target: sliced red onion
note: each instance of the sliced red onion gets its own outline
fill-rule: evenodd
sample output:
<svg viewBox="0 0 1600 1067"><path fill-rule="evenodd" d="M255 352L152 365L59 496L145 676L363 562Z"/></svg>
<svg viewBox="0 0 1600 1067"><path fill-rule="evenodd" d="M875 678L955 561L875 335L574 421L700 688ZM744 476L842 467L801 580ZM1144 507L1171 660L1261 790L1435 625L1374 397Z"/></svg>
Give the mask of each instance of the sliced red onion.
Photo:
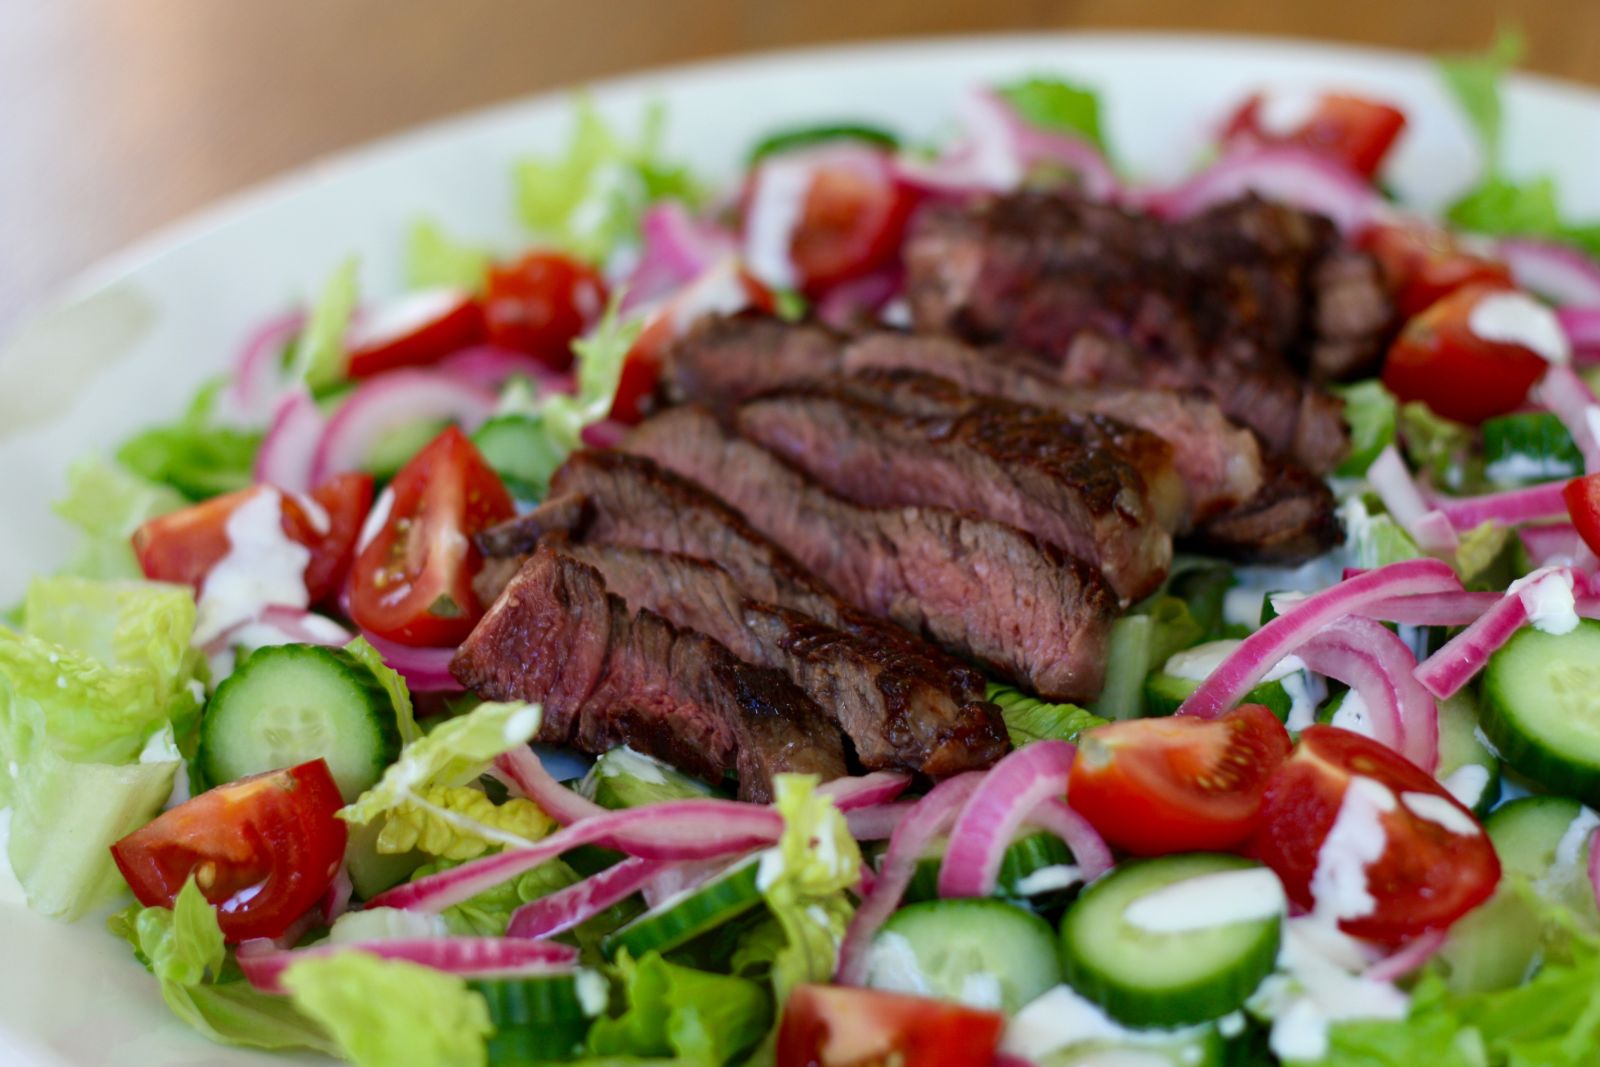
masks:
<svg viewBox="0 0 1600 1067"><path fill-rule="evenodd" d="M1533 397L1557 416L1568 431L1584 458L1586 473L1600 473L1600 400L1570 365L1555 364L1550 366L1542 380L1533 391Z"/></svg>
<svg viewBox="0 0 1600 1067"><path fill-rule="evenodd" d="M453 421L469 432L491 417L498 400L494 392L432 370L399 369L364 381L332 417L317 447L312 472L312 483L319 484L334 474L362 467L376 442L386 434L404 426L433 421Z"/></svg>
<svg viewBox="0 0 1600 1067"><path fill-rule="evenodd" d="M303 310L296 310L275 316L260 325L250 336L241 349L228 390L228 399L242 416L264 418L272 409L282 387L282 360L285 348L304 330L306 316Z"/></svg>
<svg viewBox="0 0 1600 1067"><path fill-rule="evenodd" d="M529 847L508 850L392 888L368 902L367 907L387 906L410 910L438 911L461 902L580 845L595 844L643 858L661 860L699 860L745 852L774 843L782 832L784 818L772 808L729 801L707 799L673 801L613 812L576 822Z"/></svg>
<svg viewBox="0 0 1600 1067"><path fill-rule="evenodd" d="M1557 565L1590 568L1593 555L1572 523L1554 523L1522 527L1517 533L1530 559L1535 566Z"/></svg>
<svg viewBox="0 0 1600 1067"><path fill-rule="evenodd" d="M1395 952L1371 965L1362 976L1365 980L1380 982L1395 982L1415 971L1429 961L1443 946L1447 939L1448 931L1443 929L1434 929L1426 932L1408 942Z"/></svg>
<svg viewBox="0 0 1600 1067"><path fill-rule="evenodd" d="M529 799L559 824L566 826L587 819L607 814L608 810L563 785L550 775L535 752L526 746L518 746L496 758L495 767L503 774Z"/></svg>
<svg viewBox="0 0 1600 1067"><path fill-rule="evenodd" d="M899 265L895 265L836 285L821 298L815 309L817 318L827 325L839 330L853 330L874 322L883 308L902 293L904 282L904 270Z"/></svg>
<svg viewBox="0 0 1600 1067"><path fill-rule="evenodd" d="M1071 808L1068 802L1056 797L1050 797L1031 812L1027 820L1028 824L1052 833L1066 843L1085 880L1090 881L1111 869L1114 864L1114 858L1108 845L1088 820Z"/></svg>
<svg viewBox="0 0 1600 1067"><path fill-rule="evenodd" d="M1535 585L1547 581L1561 581L1574 588L1576 579L1571 571L1561 568L1549 568L1536 571L1515 583L1499 601L1416 668L1415 677L1427 690L1440 699L1445 699L1455 694L1481 670L1491 655L1508 641L1529 619L1528 599L1536 593Z"/></svg>
<svg viewBox="0 0 1600 1067"><path fill-rule="evenodd" d="M1416 626L1465 626L1475 620L1500 600L1500 594L1492 592L1463 591L1457 592L1400 597L1375 603L1362 610L1359 615L1370 619Z"/></svg>
<svg viewBox="0 0 1600 1067"><path fill-rule="evenodd" d="M1353 233L1387 212L1383 199L1369 183L1326 154L1288 145L1240 147L1178 186L1151 196L1148 204L1155 214L1171 218L1187 218L1250 192L1328 217L1345 233Z"/></svg>
<svg viewBox="0 0 1600 1067"><path fill-rule="evenodd" d="M660 866L655 876L642 887L641 893L647 906L654 909L668 900L702 885L726 871L733 865L742 860L742 855L709 860L665 864Z"/></svg>
<svg viewBox="0 0 1600 1067"><path fill-rule="evenodd" d="M540 393L572 393L576 383L570 373L554 371L541 361L525 353L490 345L482 345L464 349L441 360L433 369L439 373L485 390L499 391L512 377L522 377L533 381Z"/></svg>
<svg viewBox="0 0 1600 1067"><path fill-rule="evenodd" d="M903 772L891 771L877 771L862 776L844 777L827 782L817 788L817 793L831 799L839 810L847 811L857 808L886 804L894 800L910 785L911 776Z"/></svg>
<svg viewBox="0 0 1600 1067"><path fill-rule="evenodd" d="M718 261L736 252L737 244L733 234L715 223L695 218L680 201L662 201L650 207L641 223L641 254L638 262L626 280L622 306L624 313L658 302L695 280Z"/></svg>
<svg viewBox="0 0 1600 1067"><path fill-rule="evenodd" d="M1418 666L1414 655L1399 637L1377 621L1351 615L1325 627L1295 652L1309 670L1344 683L1358 694L1372 719L1374 738L1431 774L1436 770L1438 755L1438 713L1434 699L1413 674Z"/></svg>
<svg viewBox="0 0 1600 1067"><path fill-rule="evenodd" d="M514 938L540 938L552 936L573 928L641 889L657 877L666 863L634 857L626 859L575 884L525 904L514 913L507 927L506 936Z"/></svg>
<svg viewBox="0 0 1600 1067"><path fill-rule="evenodd" d="M1573 349L1574 362L1581 365L1600 362L1600 306L1579 308L1561 308L1557 310L1557 316Z"/></svg>
<svg viewBox="0 0 1600 1067"><path fill-rule="evenodd" d="M836 981L846 985L861 985L867 978L868 951L875 934L898 907L929 844L945 833L954 822L962 808L984 779L983 773L974 771L952 777L938 784L924 796L893 831L873 888L865 897L852 919L840 949Z"/></svg>
<svg viewBox="0 0 1600 1067"><path fill-rule="evenodd" d="M1568 245L1530 238L1511 238L1498 241L1495 252L1509 267L1517 284L1548 298L1560 306L1583 307L1600 307L1600 264L1579 250Z"/></svg>
<svg viewBox="0 0 1600 1067"><path fill-rule="evenodd" d="M201 652L210 657L232 648L255 649L276 645L303 644L331 647L341 647L353 639L353 635L343 627L329 618L298 607L283 605L271 605L261 610L255 617L236 624L203 646Z"/></svg>
<svg viewBox="0 0 1600 1067"><path fill-rule="evenodd" d="M990 770L964 806L952 831L940 869L938 887L941 898L988 896L994 889L1004 852L1033 811L1049 798L1064 796L1075 747L1064 740L1038 741L1007 755Z"/></svg>
<svg viewBox="0 0 1600 1067"><path fill-rule="evenodd" d="M453 677L449 668L457 650L453 647L443 648L408 646L381 637L364 629L361 634L374 648L388 666L402 676L413 692L462 692L465 687Z"/></svg>
<svg viewBox="0 0 1600 1067"><path fill-rule="evenodd" d="M1393 519L1412 536L1423 550L1430 553L1451 554L1459 548L1459 539L1447 516L1440 511L1430 507L1395 446L1391 444L1385 448L1371 464L1366 473L1367 479Z"/></svg>
<svg viewBox="0 0 1600 1067"><path fill-rule="evenodd" d="M1373 604L1404 596L1461 591L1454 571L1440 560L1424 559L1404 561L1368 571L1301 600L1243 640L1237 649L1203 681L1178 712L1213 719L1228 710L1286 656L1292 654L1328 624L1346 616L1360 613Z"/></svg>
<svg viewBox="0 0 1600 1067"><path fill-rule="evenodd" d="M578 949L556 942L486 937L445 937L437 938L380 940L316 946L284 951L263 940L246 941L238 947L237 962L246 979L258 990L276 995L286 992L281 983L283 973L295 964L308 959L320 959L346 952L359 952L389 960L403 961L466 977L510 977L562 972L570 969L578 960Z"/></svg>
<svg viewBox="0 0 1600 1067"><path fill-rule="evenodd" d="M326 428L326 422L318 406L307 390L297 387L284 394L279 400L267 432L257 453L253 469L253 480L258 483L272 485L287 492L308 493L314 485L313 471L316 452Z"/></svg>
<svg viewBox="0 0 1600 1067"><path fill-rule="evenodd" d="M625 423L612 419L606 419L583 426L580 432L580 439L585 446L598 450L607 450L617 447L632 427Z"/></svg>
<svg viewBox="0 0 1600 1067"><path fill-rule="evenodd" d="M859 841L875 841L889 838L895 828L915 805L907 802L852 808L844 813L852 837Z"/></svg>
<svg viewBox="0 0 1600 1067"><path fill-rule="evenodd" d="M876 887L878 880L878 874L867 861L863 860L860 866L856 890L860 899L864 899L872 894Z"/></svg>
<svg viewBox="0 0 1600 1067"><path fill-rule="evenodd" d="M1453 498L1435 495L1431 501L1437 509L1444 513L1457 531L1470 531L1485 522L1496 522L1512 525L1566 516L1568 511L1562 496L1563 482L1541 484L1520 489L1472 497Z"/></svg>

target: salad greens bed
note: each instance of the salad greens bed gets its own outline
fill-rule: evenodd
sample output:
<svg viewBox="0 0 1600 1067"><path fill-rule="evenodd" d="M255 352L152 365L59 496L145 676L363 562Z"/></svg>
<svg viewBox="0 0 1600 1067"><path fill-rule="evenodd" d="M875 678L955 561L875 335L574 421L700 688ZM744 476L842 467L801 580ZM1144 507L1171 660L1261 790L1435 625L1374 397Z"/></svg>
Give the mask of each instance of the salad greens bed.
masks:
<svg viewBox="0 0 1600 1067"><path fill-rule="evenodd" d="M1180 557L1159 591L1114 624L1104 691L1089 708L1047 702L994 682L1014 751L991 773L958 776L929 790L888 772L826 783L780 775L771 807L750 805L626 748L603 755L580 781L551 779L531 743L541 709L453 692L447 666L454 648L481 612L460 563L454 573L404 573L406 525L448 470L472 532L545 494L551 472L583 445L604 445L635 415L662 345L692 317L751 306L793 317L832 314L858 292L832 267L760 277L756 250L724 221L759 202L762 167L844 153L859 174L906 160L912 174L972 172L982 130L953 145L904 146L891 130L841 123L777 133L753 148L742 208L667 157L654 108L636 138L614 129L584 100L566 152L516 164L515 209L541 249L516 262L459 241L428 220L413 226L405 246L413 299L404 307L364 308L354 261L341 265L305 311L266 324L229 378L207 385L178 419L75 465L56 512L80 533L60 573L37 578L0 627L0 804L9 809L8 859L34 910L71 922L116 909L106 923L152 975L173 1014L213 1041L263 1049L311 1049L364 1065L1034 1063L1580 1067L1600 1051L1600 412L1578 357L1600 356L1600 225L1566 219L1550 178L1514 178L1502 168L1500 83L1521 45L1505 38L1487 54L1441 60L1439 71L1482 141L1486 173L1443 222L1473 239L1508 238L1498 246L1517 281L1560 304L1563 356L1539 367L1530 409L1471 415L1386 377L1338 385L1353 443L1334 477L1348 544L1297 570ZM1118 181L1094 92L1049 75L995 87L1018 181ZM1178 794L1138 754L1192 763L1226 781ZM893 320L891 297L845 308ZM1300 807L1274 823L1273 806L1294 790ZM1250 154L1225 144L1217 168Z"/></svg>

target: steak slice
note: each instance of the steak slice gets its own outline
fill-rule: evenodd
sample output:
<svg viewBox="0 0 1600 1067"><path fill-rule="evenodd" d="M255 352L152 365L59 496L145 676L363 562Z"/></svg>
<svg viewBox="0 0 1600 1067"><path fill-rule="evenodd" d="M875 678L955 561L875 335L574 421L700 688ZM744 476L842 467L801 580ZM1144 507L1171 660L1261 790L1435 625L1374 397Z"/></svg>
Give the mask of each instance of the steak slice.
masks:
<svg viewBox="0 0 1600 1067"><path fill-rule="evenodd" d="M704 408L680 407L655 416L635 429L621 447L697 481L743 512L754 526L801 561L857 608L886 617L1053 700L1085 700L1097 693L1102 680L1109 628L1117 610L1117 599L1096 570L1015 527L970 515L927 507L870 508L852 504L820 488L770 452L724 429Z"/></svg>
<svg viewBox="0 0 1600 1067"><path fill-rule="evenodd" d="M663 359L662 390L671 403L695 402L724 412L740 401L777 386L829 374L839 370L844 339L824 326L813 323L790 323L770 315L745 313L733 316L701 318L688 333L670 346Z"/></svg>
<svg viewBox="0 0 1600 1067"><path fill-rule="evenodd" d="M901 768L936 778L989 766L1008 750L1008 739L997 707L983 699L983 690L951 692L924 658L893 643L878 642L834 628L796 611L748 599L722 567L683 555L597 544L571 544L561 550L598 570L610 592L623 597L634 610L652 610L679 626L711 636L747 663L779 669L831 716L853 744L860 763L869 769Z"/></svg>
<svg viewBox="0 0 1600 1067"><path fill-rule="evenodd" d="M975 396L942 379L907 371L879 371L860 377L792 386L747 402L736 411L735 426L746 437L779 455L827 488L859 504L880 507L911 505L969 511L1014 526L1096 565L1120 596L1132 601L1158 587L1171 563L1171 540L1164 525L1175 525L1181 502L1168 447L1160 439L1092 415L1067 415ZM1151 497L1150 483L1165 489L1160 509Z"/></svg>
<svg viewBox="0 0 1600 1067"><path fill-rule="evenodd" d="M469 689L490 699L538 701L545 709L538 740L597 754L624 743L714 784L731 772L738 775L740 798L760 803L771 800L773 775L786 772L815 773L827 780L847 773L841 740L832 722L779 670L747 664L711 637L681 629L649 610L631 612L621 598L609 593L598 570L551 548L537 548L458 651L451 671Z"/></svg>
<svg viewBox="0 0 1600 1067"><path fill-rule="evenodd" d="M1335 497L1326 482L1291 464L1271 463L1262 488L1250 501L1197 527L1185 544L1199 552L1255 563L1296 564L1321 554L1343 542L1343 529L1337 518Z"/></svg>

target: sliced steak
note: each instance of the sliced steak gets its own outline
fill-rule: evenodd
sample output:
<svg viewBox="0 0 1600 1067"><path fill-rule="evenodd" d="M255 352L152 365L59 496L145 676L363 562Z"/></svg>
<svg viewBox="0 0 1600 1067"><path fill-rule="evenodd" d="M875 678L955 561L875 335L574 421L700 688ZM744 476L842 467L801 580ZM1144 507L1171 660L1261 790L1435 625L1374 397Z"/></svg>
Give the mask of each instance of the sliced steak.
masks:
<svg viewBox="0 0 1600 1067"><path fill-rule="evenodd" d="M853 744L859 761L868 769L901 768L938 778L991 765L1010 747L998 708L983 699L983 690L952 693L923 657L834 628L799 612L749 599L721 566L682 555L596 544L572 544L561 549L599 571L609 591L624 598L633 610L650 609L682 627L710 635L748 663L780 669L834 719Z"/></svg>
<svg viewBox="0 0 1600 1067"><path fill-rule="evenodd" d="M778 454L827 488L859 504L878 507L913 505L968 511L1020 528L1096 565L1122 598L1137 599L1160 585L1171 563L1170 529L1183 505L1167 445L1158 438L1093 415L1063 414L973 395L945 380L909 371L877 371L858 377L791 386L744 403L737 411L734 424L744 436ZM1163 490L1159 508L1149 486Z"/></svg>
<svg viewBox="0 0 1600 1067"><path fill-rule="evenodd" d="M714 784L735 773L741 798L762 803L771 799L773 775L785 772L816 773L826 780L847 773L841 739L832 722L779 670L747 664L711 637L679 628L651 610L631 611L621 598L609 593L598 570L557 551L540 547L519 571L456 654L451 670L466 687L489 699L538 701L545 711L537 739L597 754L624 743Z"/></svg>
<svg viewBox="0 0 1600 1067"><path fill-rule="evenodd" d="M790 323L772 316L746 313L729 317L710 317L699 320L693 329L669 348L664 358L662 390L669 403L695 402L722 412L745 399L779 385L832 373L839 367L844 338L825 327L815 323Z"/></svg>
<svg viewBox="0 0 1600 1067"><path fill-rule="evenodd" d="M1336 513L1336 500L1326 482L1291 464L1275 464L1268 470L1261 490L1250 501L1197 527L1185 544L1199 552L1255 563L1299 564L1342 543L1344 535Z"/></svg>
<svg viewBox="0 0 1600 1067"><path fill-rule="evenodd" d="M971 515L926 507L870 508L852 504L820 488L770 452L726 430L704 408L680 407L660 414L638 427L621 445L703 485L743 512L753 525L800 560L856 607L890 619L1051 699L1084 700L1099 692L1109 629L1117 609L1116 598L1097 571L1017 528Z"/></svg>

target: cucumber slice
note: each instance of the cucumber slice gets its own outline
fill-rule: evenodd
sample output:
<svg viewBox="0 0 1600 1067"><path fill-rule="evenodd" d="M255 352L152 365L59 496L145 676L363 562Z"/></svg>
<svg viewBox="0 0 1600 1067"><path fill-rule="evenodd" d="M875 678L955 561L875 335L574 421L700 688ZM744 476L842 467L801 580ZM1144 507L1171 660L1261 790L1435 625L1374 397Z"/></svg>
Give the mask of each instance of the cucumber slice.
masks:
<svg viewBox="0 0 1600 1067"><path fill-rule="evenodd" d="M1575 630L1558 637L1527 626L1491 657L1484 676L1483 728L1490 742L1509 765L1553 793L1575 797L1592 806L1600 806L1600 622L1583 619Z"/></svg>
<svg viewBox="0 0 1600 1067"><path fill-rule="evenodd" d="M850 140L891 150L898 148L899 140L892 132L878 126L854 122L838 122L785 129L766 136L751 150L748 162L754 164L772 155L829 141Z"/></svg>
<svg viewBox="0 0 1600 1067"><path fill-rule="evenodd" d="M598 758L583 780L579 790L602 806L614 810L642 806L669 800L696 799L712 795L711 787L656 759L624 746L609 751Z"/></svg>
<svg viewBox="0 0 1600 1067"><path fill-rule="evenodd" d="M406 463L451 424L448 420L428 419L396 427L381 434L373 442L362 463L363 468L381 482L391 480Z"/></svg>
<svg viewBox="0 0 1600 1067"><path fill-rule="evenodd" d="M1184 700L1200 686L1200 680L1180 677L1162 671L1152 674L1145 682L1146 714L1150 716L1167 716L1175 713ZM1265 705L1281 721L1286 721L1294 702L1280 679L1261 683L1241 698L1240 703L1253 703Z"/></svg>
<svg viewBox="0 0 1600 1067"><path fill-rule="evenodd" d="M473 442L515 497L531 501L542 499L547 494L549 478L565 457L539 419L526 415L499 415L488 420L473 435Z"/></svg>
<svg viewBox="0 0 1600 1067"><path fill-rule="evenodd" d="M1210 1021L1238 1009L1274 967L1281 934L1281 912L1211 925L1156 931L1128 919L1129 909L1145 898L1202 877L1258 870L1257 865L1235 856L1195 853L1127 863L1089 887L1067 911L1062 926L1063 957L1068 983L1127 1025L1173 1027ZM1275 903L1282 906L1281 889Z"/></svg>
<svg viewBox="0 0 1600 1067"><path fill-rule="evenodd" d="M1548 412L1526 412L1492 418L1481 424L1485 476L1491 481L1501 485L1522 485L1575 477L1584 474L1584 460L1570 433L1556 415Z"/></svg>
<svg viewBox="0 0 1600 1067"><path fill-rule="evenodd" d="M757 883L760 854L747 859L705 883L667 900L606 936L601 943L602 953L609 959L625 948L635 959L652 950L666 953L762 904L763 899Z"/></svg>
<svg viewBox="0 0 1600 1067"><path fill-rule="evenodd" d="M531 1065L557 1060L571 1060L582 1054L592 1019L606 1009L608 995L604 979L591 970L572 973L511 979L468 979L467 986L484 997L495 1032L488 1040L488 1061L497 1065Z"/></svg>
<svg viewBox="0 0 1600 1067"><path fill-rule="evenodd" d="M1035 832L1018 838L1004 851L998 876L996 896L1021 901L1055 892L1066 886L1030 884L1026 879L1049 868L1070 866L1074 861L1070 848L1055 835L1047 832ZM903 898L907 904L938 899L938 873L944 851L942 845L920 861ZM1041 875L1034 883L1050 882L1050 876Z"/></svg>
<svg viewBox="0 0 1600 1067"><path fill-rule="evenodd" d="M377 841L386 821L387 815L380 815L364 824L349 825L345 855L346 869L356 896L363 900L369 900L381 892L408 880L418 867L428 861L428 856L417 849L398 854L377 852Z"/></svg>
<svg viewBox="0 0 1600 1067"><path fill-rule="evenodd" d="M1062 973L1050 926L1043 919L1017 906L987 897L930 901L907 906L894 914L877 934L870 950L868 985L881 989L944 998L1012 1014L1061 981Z"/></svg>
<svg viewBox="0 0 1600 1067"><path fill-rule="evenodd" d="M1499 799L1501 787L1500 762L1483 742L1478 734L1478 706L1470 691L1464 690L1438 704L1439 738L1439 756L1437 777L1454 796L1481 818L1489 813Z"/></svg>
<svg viewBox="0 0 1600 1067"><path fill-rule="evenodd" d="M1143 1036L1120 1042L1098 1041L1073 1045L1046 1055L1037 1060L1038 1067L1224 1067L1227 1062L1227 1045L1215 1026L1209 1026L1191 1036L1169 1037L1155 1030L1147 1041Z"/></svg>
<svg viewBox="0 0 1600 1067"><path fill-rule="evenodd" d="M207 787L254 774L289 767L320 757L325 759L346 803L377 782L402 747L392 698L368 667L344 650L293 644L261 648L250 655L215 691L203 714L196 764Z"/></svg>

